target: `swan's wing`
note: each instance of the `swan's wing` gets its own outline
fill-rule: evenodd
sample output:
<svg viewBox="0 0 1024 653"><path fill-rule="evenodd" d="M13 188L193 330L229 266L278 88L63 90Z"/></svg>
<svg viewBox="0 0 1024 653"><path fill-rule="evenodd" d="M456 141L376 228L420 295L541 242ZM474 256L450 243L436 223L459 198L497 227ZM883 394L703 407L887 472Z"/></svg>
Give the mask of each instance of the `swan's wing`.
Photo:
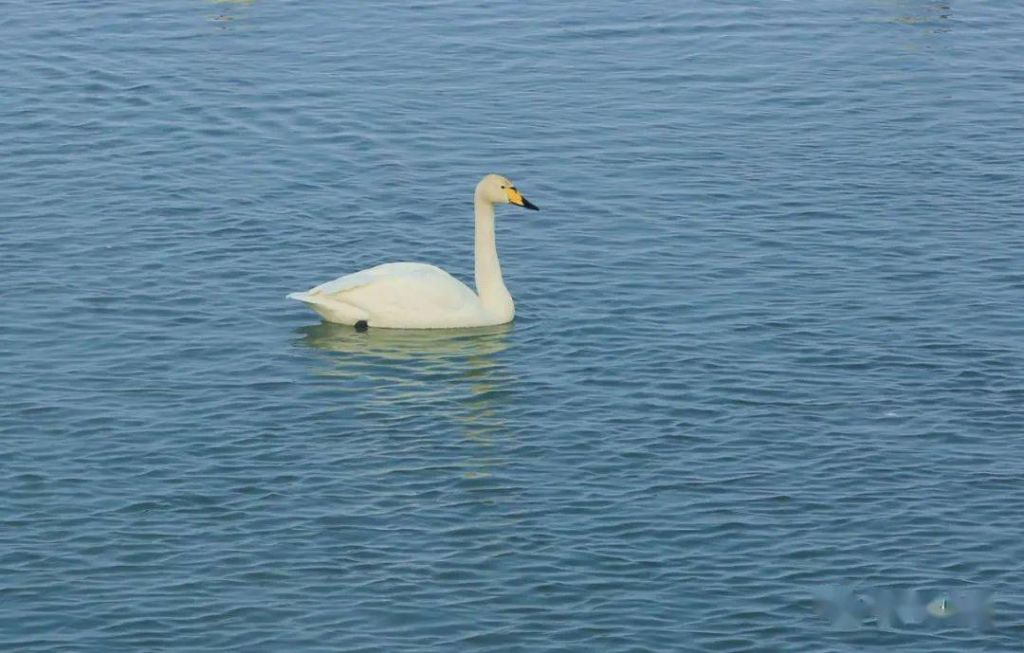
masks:
<svg viewBox="0 0 1024 653"><path fill-rule="evenodd" d="M427 327L459 326L481 321L483 317L483 309L476 294L464 284L436 266L418 263L390 263L354 273L316 287L296 298L305 301L322 298L336 304L343 304L366 314L370 325L416 328Z"/></svg>
<svg viewBox="0 0 1024 653"><path fill-rule="evenodd" d="M345 291L370 284L390 276L398 276L415 273L419 268L429 268L440 269L430 265L417 263L387 263L343 276L310 289L307 293L314 294L336 295Z"/></svg>
<svg viewBox="0 0 1024 653"><path fill-rule="evenodd" d="M379 316L386 312L396 311L405 314L414 314L418 312L457 311L467 306L479 306L479 300L473 291L443 270L433 265L414 263L387 264L345 277L329 284L331 296L351 303Z"/></svg>

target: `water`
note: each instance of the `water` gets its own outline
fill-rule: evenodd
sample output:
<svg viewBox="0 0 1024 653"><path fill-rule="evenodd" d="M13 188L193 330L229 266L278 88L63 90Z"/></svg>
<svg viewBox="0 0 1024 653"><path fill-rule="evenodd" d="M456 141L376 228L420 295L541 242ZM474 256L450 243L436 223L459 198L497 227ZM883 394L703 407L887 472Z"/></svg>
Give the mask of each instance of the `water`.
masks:
<svg viewBox="0 0 1024 653"><path fill-rule="evenodd" d="M1021 7L991 2L688 3L303 3L257 2L8 2L0 18L0 393L0 649L14 651L867 651L1017 650L1024 633L1022 514L1024 499L1024 231ZM427 260L471 281L471 190L481 174L507 173L542 212L499 211L499 253L519 314L513 326L468 333L366 333L325 325L284 294L387 260ZM870 617L845 622L820 604L832 585L864 597L919 589L921 605L955 590L991 591L991 624L972 625L937 616L885 625Z"/></svg>

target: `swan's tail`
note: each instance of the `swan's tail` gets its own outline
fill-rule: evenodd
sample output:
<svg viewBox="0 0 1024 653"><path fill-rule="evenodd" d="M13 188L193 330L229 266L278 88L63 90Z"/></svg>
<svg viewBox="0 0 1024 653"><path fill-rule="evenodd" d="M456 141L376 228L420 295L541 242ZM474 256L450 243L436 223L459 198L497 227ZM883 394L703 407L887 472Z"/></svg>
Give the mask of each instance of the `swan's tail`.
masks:
<svg viewBox="0 0 1024 653"><path fill-rule="evenodd" d="M348 325L354 325L358 322L369 320L369 315L363 310L358 307L324 294L306 291L290 293L287 297L304 303L311 308L325 320L329 322Z"/></svg>
<svg viewBox="0 0 1024 653"><path fill-rule="evenodd" d="M309 292L293 292L285 296L289 299L291 299L306 303L315 303L317 300L317 295L313 294Z"/></svg>

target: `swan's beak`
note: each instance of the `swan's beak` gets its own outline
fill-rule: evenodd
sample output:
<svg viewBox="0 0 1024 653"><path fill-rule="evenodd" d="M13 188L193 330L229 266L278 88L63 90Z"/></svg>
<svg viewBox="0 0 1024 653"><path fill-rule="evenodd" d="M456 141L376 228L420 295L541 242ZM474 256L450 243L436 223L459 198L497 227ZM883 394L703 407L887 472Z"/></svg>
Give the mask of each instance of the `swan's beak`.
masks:
<svg viewBox="0 0 1024 653"><path fill-rule="evenodd" d="M506 191L508 197L509 203L529 209L534 210L539 210L539 208L523 197L515 187L510 187L506 189Z"/></svg>

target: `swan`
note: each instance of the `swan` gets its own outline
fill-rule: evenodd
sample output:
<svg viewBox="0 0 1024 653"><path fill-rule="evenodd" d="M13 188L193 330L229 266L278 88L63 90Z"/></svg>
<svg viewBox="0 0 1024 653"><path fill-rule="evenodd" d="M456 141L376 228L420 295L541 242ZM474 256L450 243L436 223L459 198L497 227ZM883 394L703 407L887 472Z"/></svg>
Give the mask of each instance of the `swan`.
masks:
<svg viewBox="0 0 1024 653"><path fill-rule="evenodd" d="M290 293L288 297L306 304L328 322L354 326L361 331L371 327L413 329L460 328L490 326L508 323L514 318L514 302L504 284L495 244L495 204L512 204L532 210L540 209L523 197L511 181L503 176L489 173L477 184L474 195L475 231L475 274L476 292L440 268L430 264L407 262L387 263L338 278L303 292Z"/></svg>

